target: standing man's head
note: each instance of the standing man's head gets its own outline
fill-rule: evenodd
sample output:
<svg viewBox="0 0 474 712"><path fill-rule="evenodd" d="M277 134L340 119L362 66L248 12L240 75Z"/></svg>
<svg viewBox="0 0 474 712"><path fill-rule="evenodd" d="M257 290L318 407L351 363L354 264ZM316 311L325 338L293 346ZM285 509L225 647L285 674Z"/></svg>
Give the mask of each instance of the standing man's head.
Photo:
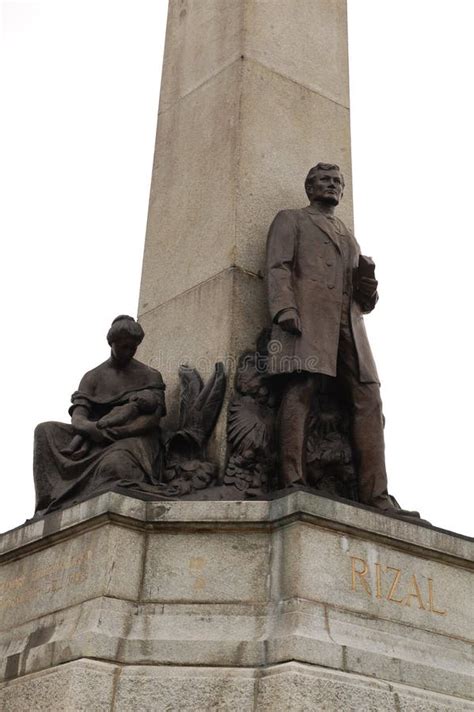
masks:
<svg viewBox="0 0 474 712"><path fill-rule="evenodd" d="M338 205L342 198L345 184L343 175L338 165L325 163L319 163L310 170L305 181L305 187L306 193L311 204L316 203L321 203L334 206Z"/></svg>

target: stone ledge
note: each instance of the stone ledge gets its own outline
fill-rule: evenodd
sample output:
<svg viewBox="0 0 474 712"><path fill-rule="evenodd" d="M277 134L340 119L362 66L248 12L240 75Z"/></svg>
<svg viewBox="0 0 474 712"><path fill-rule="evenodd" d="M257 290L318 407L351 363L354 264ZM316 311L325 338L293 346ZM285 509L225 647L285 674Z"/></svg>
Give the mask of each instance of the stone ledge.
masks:
<svg viewBox="0 0 474 712"><path fill-rule="evenodd" d="M418 629L415 640L409 627L391 621L375 620L328 605L297 599L276 604L244 606L188 604L158 605L152 604L140 605L115 599L99 598L28 622L16 628L13 636L7 632L0 635L0 679L11 679L66 663L72 659L91 658L123 665L153 665L262 667L291 660L343 671L377 677L393 683L419 684L423 680L426 687L446 694L453 690L468 697L472 689L470 649L462 641Z"/></svg>
<svg viewBox="0 0 474 712"><path fill-rule="evenodd" d="M59 512L55 512L0 535L0 563L7 561L77 533L81 529L92 529L111 521L140 529L184 529L261 528L266 529L294 521L305 521L327 528L374 540L401 550L464 567L474 569L474 539L434 527L413 523L378 513L362 505L352 504L302 491L298 491L274 500L256 501L146 501L115 492L108 492Z"/></svg>
<svg viewBox="0 0 474 712"><path fill-rule="evenodd" d="M43 672L31 674L0 686L0 702L8 712L31 712L33 704L36 712L101 712L129 712L134 709L143 712L161 712L217 709L221 712L295 712L313 712L319 709L329 712L372 712L377 709L386 712L473 712L474 704L453 695L445 695L417 689L408 685L390 684L364 676L333 671L320 667L291 662L260 668L209 667L183 666L179 667L133 666L126 668L97 661L78 660Z"/></svg>

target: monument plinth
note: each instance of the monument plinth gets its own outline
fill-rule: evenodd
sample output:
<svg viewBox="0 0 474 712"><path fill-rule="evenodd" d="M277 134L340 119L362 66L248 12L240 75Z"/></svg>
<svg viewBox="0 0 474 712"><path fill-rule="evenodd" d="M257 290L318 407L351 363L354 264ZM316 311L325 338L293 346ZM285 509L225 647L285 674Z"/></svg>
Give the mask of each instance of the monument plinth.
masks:
<svg viewBox="0 0 474 712"><path fill-rule="evenodd" d="M14 712L41 710L112 712L218 709L246 711L325 710L441 711L474 709L468 700L472 690L472 577L472 542L460 536L376 514L371 511L300 491L271 502L145 502L111 492L2 535L0 545L2 709Z"/></svg>

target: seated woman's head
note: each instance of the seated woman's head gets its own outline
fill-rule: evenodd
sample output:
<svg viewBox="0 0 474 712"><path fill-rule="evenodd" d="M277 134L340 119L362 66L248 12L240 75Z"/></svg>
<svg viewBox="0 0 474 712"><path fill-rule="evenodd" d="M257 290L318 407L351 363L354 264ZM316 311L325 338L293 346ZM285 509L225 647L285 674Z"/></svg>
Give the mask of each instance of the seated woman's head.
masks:
<svg viewBox="0 0 474 712"><path fill-rule="evenodd" d="M144 332L142 327L133 317L126 315L119 315L113 321L107 335L107 340L111 348L112 356L119 364L123 365L132 359L136 352L138 346L144 338Z"/></svg>

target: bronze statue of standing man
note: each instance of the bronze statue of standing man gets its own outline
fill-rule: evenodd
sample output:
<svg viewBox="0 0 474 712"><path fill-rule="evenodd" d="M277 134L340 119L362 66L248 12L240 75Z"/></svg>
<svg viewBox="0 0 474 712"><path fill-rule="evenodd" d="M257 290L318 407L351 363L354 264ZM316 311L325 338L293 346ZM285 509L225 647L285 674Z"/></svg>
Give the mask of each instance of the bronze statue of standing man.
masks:
<svg viewBox="0 0 474 712"><path fill-rule="evenodd" d="M364 327L363 314L372 311L378 299L377 284L370 259L361 257L360 248L354 236L334 212L344 192L344 179L338 165L319 163L308 172L304 187L311 204L302 209L283 210L276 215L268 234L266 271L269 305L273 326L269 352L268 375L279 375L283 382L283 392L278 421L278 435L282 486L306 485L305 457L308 417L320 374L337 378L352 409L352 442L357 462L359 498L362 503L387 511L399 511L388 494L384 452L383 416L378 376Z"/></svg>

